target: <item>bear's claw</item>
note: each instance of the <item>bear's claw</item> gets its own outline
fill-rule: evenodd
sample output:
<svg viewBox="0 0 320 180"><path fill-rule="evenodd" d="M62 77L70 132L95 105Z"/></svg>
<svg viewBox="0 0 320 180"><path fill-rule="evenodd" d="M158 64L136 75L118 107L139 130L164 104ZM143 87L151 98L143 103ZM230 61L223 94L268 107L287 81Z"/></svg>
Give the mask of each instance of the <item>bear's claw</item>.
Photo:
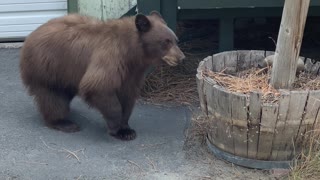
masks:
<svg viewBox="0 0 320 180"><path fill-rule="evenodd" d="M114 134L110 134L114 137L118 139L126 141L133 140L136 138L136 134L135 130L128 128L123 128L125 129L121 129L117 131L118 132Z"/></svg>

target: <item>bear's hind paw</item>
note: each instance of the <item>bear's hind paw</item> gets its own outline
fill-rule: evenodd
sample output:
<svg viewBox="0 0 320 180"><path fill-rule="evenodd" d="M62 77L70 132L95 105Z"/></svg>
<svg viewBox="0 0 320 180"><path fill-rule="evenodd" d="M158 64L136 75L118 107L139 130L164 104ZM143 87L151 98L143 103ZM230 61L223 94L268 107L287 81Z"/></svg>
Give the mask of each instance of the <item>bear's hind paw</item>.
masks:
<svg viewBox="0 0 320 180"><path fill-rule="evenodd" d="M136 134L135 130L128 128L122 128L124 129L120 129L116 132L118 133L112 134L110 135L114 137L121 140L126 141L134 140L136 138Z"/></svg>

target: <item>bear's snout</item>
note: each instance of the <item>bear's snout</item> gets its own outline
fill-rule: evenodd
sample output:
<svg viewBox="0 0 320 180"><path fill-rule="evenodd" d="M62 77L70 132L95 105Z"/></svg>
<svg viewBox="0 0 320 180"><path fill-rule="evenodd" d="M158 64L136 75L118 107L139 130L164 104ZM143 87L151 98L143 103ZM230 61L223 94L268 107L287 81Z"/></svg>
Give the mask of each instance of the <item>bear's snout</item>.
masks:
<svg viewBox="0 0 320 180"><path fill-rule="evenodd" d="M182 63L185 58L185 56L183 52L182 52L178 46L174 46L168 51L167 55L164 56L163 59L167 64L171 66L175 66L179 64L180 63Z"/></svg>

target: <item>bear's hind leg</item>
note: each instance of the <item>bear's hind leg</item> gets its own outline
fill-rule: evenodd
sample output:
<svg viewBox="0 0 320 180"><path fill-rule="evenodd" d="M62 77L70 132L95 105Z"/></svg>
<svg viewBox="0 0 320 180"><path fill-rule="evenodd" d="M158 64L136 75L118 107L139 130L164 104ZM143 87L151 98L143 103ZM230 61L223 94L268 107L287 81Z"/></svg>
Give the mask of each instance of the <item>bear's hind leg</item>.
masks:
<svg viewBox="0 0 320 180"><path fill-rule="evenodd" d="M70 92L53 90L43 87L36 87L38 88L33 88L32 93L35 97L35 101L37 105L39 110L43 117L47 126L53 129L59 130L61 131L70 133L71 132L76 132L80 130L79 126L73 122L66 119L67 114L68 116L69 110L69 105L75 94Z"/></svg>

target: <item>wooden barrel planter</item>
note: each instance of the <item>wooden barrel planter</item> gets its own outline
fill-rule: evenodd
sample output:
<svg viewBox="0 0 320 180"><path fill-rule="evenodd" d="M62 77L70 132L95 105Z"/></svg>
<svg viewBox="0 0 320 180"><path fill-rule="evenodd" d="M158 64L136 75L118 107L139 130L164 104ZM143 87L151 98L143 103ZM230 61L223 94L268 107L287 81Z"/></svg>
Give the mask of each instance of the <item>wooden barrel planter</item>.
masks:
<svg viewBox="0 0 320 180"><path fill-rule="evenodd" d="M249 94L242 94L229 91L218 84L211 78L204 76L203 71L208 70L219 72L225 69L224 73L228 73L232 74L239 71L255 67L266 57L274 53L267 51L232 51L220 53L206 58L199 63L196 76L201 108L210 121L210 129L207 135L207 141L209 149L218 157L238 165L258 169L288 168L292 165L294 157L301 149L301 145L304 139L305 132L318 127L320 116L318 114L320 106L320 90L303 90L299 91L279 90L280 95L279 100L275 103L266 103L262 101L260 92L252 92ZM303 58L306 70L311 73L317 74L320 66L320 63L307 58Z"/></svg>

